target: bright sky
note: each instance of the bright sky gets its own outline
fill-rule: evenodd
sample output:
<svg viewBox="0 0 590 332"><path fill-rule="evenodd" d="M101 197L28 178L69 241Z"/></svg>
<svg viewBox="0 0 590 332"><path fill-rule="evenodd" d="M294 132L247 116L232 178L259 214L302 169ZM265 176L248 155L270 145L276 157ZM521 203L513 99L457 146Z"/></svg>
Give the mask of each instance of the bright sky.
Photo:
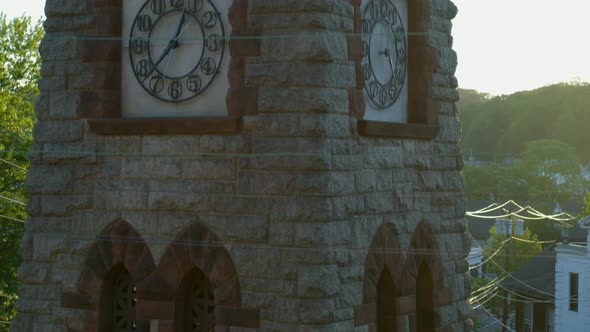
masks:
<svg viewBox="0 0 590 332"><path fill-rule="evenodd" d="M454 47L459 57L459 65L456 76L459 80L460 86L494 94L504 94L522 90L532 89L548 84L574 80L590 81L590 40L587 36L590 32L590 0L453 0L459 9L459 14L453 22ZM18 16L24 13L35 18L43 16L44 0L20 0L16 1L0 0L0 12L4 12L10 17Z"/></svg>

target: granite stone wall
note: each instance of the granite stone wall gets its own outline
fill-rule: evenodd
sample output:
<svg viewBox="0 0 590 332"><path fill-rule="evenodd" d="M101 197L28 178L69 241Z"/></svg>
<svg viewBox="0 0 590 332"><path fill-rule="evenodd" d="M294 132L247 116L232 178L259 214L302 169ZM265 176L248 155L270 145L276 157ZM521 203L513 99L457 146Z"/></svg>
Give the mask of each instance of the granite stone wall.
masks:
<svg viewBox="0 0 590 332"><path fill-rule="evenodd" d="M469 250L464 223L463 160L459 150L460 126L456 116L457 82L454 76L457 59L452 47L451 22L458 9L448 0L419 0L426 30L422 38L431 55L413 65L427 84L416 92L416 100L427 99L431 116L421 123L397 127L404 135L359 135L363 112L358 100L363 83L358 80L358 1L332 0L235 0L229 17L236 35L262 36L231 41L230 89L227 99L227 119L191 119L191 125L179 126L178 119L142 120L120 118L120 45L106 37L120 35L120 0L46 0L46 34L41 46L43 62L31 160L33 165L26 181L30 192L26 230L22 243L24 261L18 273L22 284L12 331L95 331L100 324L100 291L103 277L117 264L125 266L137 286L137 318L140 329L173 331L175 293L183 274L197 266L210 280L215 291L217 330L251 331L376 331L376 282L384 266L394 275L399 328L414 330L416 278L419 265L426 262L433 273L436 331L470 331L469 280L465 258ZM424 125L432 137L423 137Z"/></svg>

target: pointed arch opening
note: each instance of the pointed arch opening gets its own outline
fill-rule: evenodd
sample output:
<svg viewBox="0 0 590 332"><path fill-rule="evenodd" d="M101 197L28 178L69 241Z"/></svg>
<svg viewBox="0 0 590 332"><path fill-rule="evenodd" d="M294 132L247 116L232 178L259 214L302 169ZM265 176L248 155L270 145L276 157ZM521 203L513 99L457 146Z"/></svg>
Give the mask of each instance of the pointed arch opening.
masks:
<svg viewBox="0 0 590 332"><path fill-rule="evenodd" d="M177 292L176 299L176 303L175 332L190 332L213 331L215 328L215 299L214 290L209 280L200 269L195 268L186 274Z"/></svg>
<svg viewBox="0 0 590 332"><path fill-rule="evenodd" d="M103 332L123 332L132 331L137 328L136 317L137 291L131 276L127 270L121 263L114 267L106 275L102 287L100 300L99 323L98 331Z"/></svg>
<svg viewBox="0 0 590 332"><path fill-rule="evenodd" d="M156 267L150 251L140 235L128 222L119 219L113 222L103 229L89 249L83 264L76 291L62 292L62 307L83 310L87 313L80 320L67 323L69 329L78 330L81 324L84 331L132 331L134 327L138 331L144 328L149 322L142 317L141 301L140 297L141 289L138 285L155 271Z"/></svg>
<svg viewBox="0 0 590 332"><path fill-rule="evenodd" d="M392 276L387 267L384 267L379 277L377 285L377 332L397 332L395 298L395 288Z"/></svg>
<svg viewBox="0 0 590 332"><path fill-rule="evenodd" d="M399 303L401 290L398 286L401 282L404 259L398 240L398 231L393 223L387 222L380 225L376 230L368 250L365 262L365 268L363 280L363 302L354 307L355 315L354 322L355 326L368 325L372 331L394 331L398 330Z"/></svg>
<svg viewBox="0 0 590 332"><path fill-rule="evenodd" d="M435 332L434 300L434 290L432 277L432 273L428 265L424 261L419 267L416 279L416 331L427 332Z"/></svg>

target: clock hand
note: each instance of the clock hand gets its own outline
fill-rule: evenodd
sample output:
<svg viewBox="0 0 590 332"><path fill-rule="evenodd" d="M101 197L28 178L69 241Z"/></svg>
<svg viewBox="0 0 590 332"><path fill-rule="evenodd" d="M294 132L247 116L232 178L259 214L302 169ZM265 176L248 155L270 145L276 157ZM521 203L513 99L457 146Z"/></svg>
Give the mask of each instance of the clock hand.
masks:
<svg viewBox="0 0 590 332"><path fill-rule="evenodd" d="M391 72L393 77L395 73L394 70L393 59L392 61L391 52L389 51L390 50L386 48L384 51L380 51L379 54L382 55L383 55L388 58L388 61Z"/></svg>
<svg viewBox="0 0 590 332"><path fill-rule="evenodd" d="M170 52L174 47L175 49L175 44L172 40L167 47L158 59L154 64L151 69L145 76L142 82L142 83L155 71L157 67L164 59Z"/></svg>
<svg viewBox="0 0 590 332"><path fill-rule="evenodd" d="M170 51L178 46L178 40L180 36L182 27L186 20L186 11L184 11L179 21L174 37L170 41L167 47L158 59L154 64L148 74L144 77L143 82L155 71L158 66L170 52Z"/></svg>
<svg viewBox="0 0 590 332"><path fill-rule="evenodd" d="M173 39L177 43L180 36L182 27L186 21L186 10L183 10L183 13L178 23L178 25L175 33Z"/></svg>
<svg viewBox="0 0 590 332"><path fill-rule="evenodd" d="M393 78L395 74L394 69L393 61L391 56L388 56L389 63L392 75L392 79Z"/></svg>

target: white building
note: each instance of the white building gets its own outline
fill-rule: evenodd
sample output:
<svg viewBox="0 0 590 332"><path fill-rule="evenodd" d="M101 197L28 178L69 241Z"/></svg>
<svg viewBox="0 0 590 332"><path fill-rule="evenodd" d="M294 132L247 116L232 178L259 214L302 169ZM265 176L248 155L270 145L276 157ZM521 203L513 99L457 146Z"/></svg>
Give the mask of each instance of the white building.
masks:
<svg viewBox="0 0 590 332"><path fill-rule="evenodd" d="M555 249L556 255L555 278L555 331L590 331L590 247L586 244L590 242L590 215L578 223L580 226L588 230L588 238L586 243L566 243L558 244Z"/></svg>
<svg viewBox="0 0 590 332"><path fill-rule="evenodd" d="M482 266L483 258L482 249L478 244L474 245L472 244L467 260L469 264L471 275L476 276L481 276L483 271L482 270Z"/></svg>

